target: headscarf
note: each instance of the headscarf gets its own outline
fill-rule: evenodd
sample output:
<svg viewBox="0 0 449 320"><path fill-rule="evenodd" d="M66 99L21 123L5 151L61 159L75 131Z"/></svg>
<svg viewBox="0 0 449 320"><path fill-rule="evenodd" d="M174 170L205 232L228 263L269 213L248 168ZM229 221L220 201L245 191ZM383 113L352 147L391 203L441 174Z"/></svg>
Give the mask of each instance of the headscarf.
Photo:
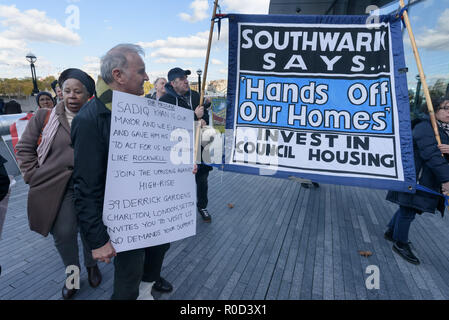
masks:
<svg viewBox="0 0 449 320"><path fill-rule="evenodd" d="M58 118L56 114L56 108L54 108L51 113L47 124L44 129L42 133L42 140L41 144L37 147L38 161L39 165L42 165L45 161L48 155L51 146L53 142L58 128L60 124ZM63 87L63 83L68 79L76 79L80 81L86 88L90 96L94 95L95 91L95 82L88 74L81 70L73 68L64 71L59 78L58 81L61 88Z"/></svg>
<svg viewBox="0 0 449 320"><path fill-rule="evenodd" d="M36 102L39 108L41 108L39 104L39 100L41 96L45 95L49 97L50 97L50 99L54 101L52 95L48 92L42 91L38 93L36 97Z"/></svg>
<svg viewBox="0 0 449 320"><path fill-rule="evenodd" d="M79 80L86 88L90 96L88 97L92 97L95 93L95 82L88 74L83 71L79 69L73 68L71 68L64 71L63 71L58 80L60 87L63 88L63 84L67 79L71 79L71 78Z"/></svg>

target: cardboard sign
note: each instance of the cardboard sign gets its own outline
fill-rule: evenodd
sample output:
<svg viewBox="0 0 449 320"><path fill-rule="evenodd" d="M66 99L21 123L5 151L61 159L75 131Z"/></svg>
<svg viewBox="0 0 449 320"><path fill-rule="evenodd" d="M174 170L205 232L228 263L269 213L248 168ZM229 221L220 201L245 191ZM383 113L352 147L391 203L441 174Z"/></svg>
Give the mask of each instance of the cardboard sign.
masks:
<svg viewBox="0 0 449 320"><path fill-rule="evenodd" d="M183 239L196 234L196 191L195 178L193 174L193 112L189 110L165 103L128 94L114 91L113 96L111 122L111 131L103 219L114 247L119 252L148 247Z"/></svg>

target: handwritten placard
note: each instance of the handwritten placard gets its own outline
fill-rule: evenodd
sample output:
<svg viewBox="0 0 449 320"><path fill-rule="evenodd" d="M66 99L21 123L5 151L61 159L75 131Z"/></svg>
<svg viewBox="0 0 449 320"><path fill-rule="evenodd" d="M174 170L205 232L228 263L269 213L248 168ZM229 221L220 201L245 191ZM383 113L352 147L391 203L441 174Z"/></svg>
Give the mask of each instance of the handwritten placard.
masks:
<svg viewBox="0 0 449 320"><path fill-rule="evenodd" d="M172 105L120 92L114 91L113 96L111 122L111 130L103 218L113 245L117 252L138 249L175 241L194 235L196 231L196 189L194 175L192 174L193 164L193 112L189 110Z"/></svg>

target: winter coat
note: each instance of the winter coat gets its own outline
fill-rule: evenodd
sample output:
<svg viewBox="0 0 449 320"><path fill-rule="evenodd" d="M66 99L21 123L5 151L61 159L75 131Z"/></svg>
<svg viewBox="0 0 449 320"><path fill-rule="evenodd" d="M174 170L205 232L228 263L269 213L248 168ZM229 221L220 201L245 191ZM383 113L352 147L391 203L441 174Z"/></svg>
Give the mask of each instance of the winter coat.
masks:
<svg viewBox="0 0 449 320"><path fill-rule="evenodd" d="M4 163L6 163L7 162L5 158L3 158L0 154L0 201L2 201L8 193L9 189L10 181L4 165Z"/></svg>
<svg viewBox="0 0 449 320"><path fill-rule="evenodd" d="M443 158L437 144L434 132L429 119L428 118L419 122L413 129L413 137L414 157L417 182L421 185L440 193L442 183L449 182L449 164L447 154ZM444 215L444 198L442 197L418 190L415 194L391 191L387 195L387 200L399 204L399 205L416 209L417 213L427 212L434 213L436 208ZM442 144L449 144L449 137L444 130L439 127L439 132Z"/></svg>
<svg viewBox="0 0 449 320"><path fill-rule="evenodd" d="M3 164L7 161L0 154L0 238L1 240L2 231L5 219L8 203L9 196L8 194L10 185L10 181L5 168Z"/></svg>
<svg viewBox="0 0 449 320"><path fill-rule="evenodd" d="M167 93L161 97L159 101L168 103L188 109L194 111L199 104L200 100L200 96L199 93L193 90L190 90L190 97L188 98L178 95L173 88L170 83L167 83L165 87ZM204 114L202 118L207 123L205 124L209 125L209 116L208 112L206 108L204 108ZM194 121L198 121L196 114L194 114ZM191 106L189 104L191 100Z"/></svg>
<svg viewBox="0 0 449 320"><path fill-rule="evenodd" d="M78 214L81 231L85 235L89 245L93 249L97 249L105 245L110 240L106 227L103 222L103 204L105 192L111 122L111 111L105 107L105 103L101 99L105 97L111 102L112 100L112 91L100 92L97 86L97 93L100 99L96 97L88 102L78 113L72 123L72 138L75 154L75 167L73 176L74 186L75 207Z"/></svg>
<svg viewBox="0 0 449 320"><path fill-rule="evenodd" d="M151 93L150 93L145 96L145 97L150 99L157 100L157 93L155 92Z"/></svg>
<svg viewBox="0 0 449 320"><path fill-rule="evenodd" d="M39 166L37 153L38 141L43 129L43 125L49 109L39 109L30 120L16 147L17 151L16 157L25 182L30 186L28 197L28 216L30 229L45 236L47 236L51 229L59 211L68 184L72 176L74 165L74 153L71 141L69 124L65 115L65 110L64 103L60 102L56 107L55 111L60 124L58 128L47 157L42 166Z"/></svg>

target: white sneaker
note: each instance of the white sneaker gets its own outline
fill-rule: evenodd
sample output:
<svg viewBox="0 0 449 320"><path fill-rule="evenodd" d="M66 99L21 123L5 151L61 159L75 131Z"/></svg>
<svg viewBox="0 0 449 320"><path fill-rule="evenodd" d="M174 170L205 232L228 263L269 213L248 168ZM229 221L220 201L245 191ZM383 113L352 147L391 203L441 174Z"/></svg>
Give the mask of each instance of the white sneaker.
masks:
<svg viewBox="0 0 449 320"><path fill-rule="evenodd" d="M155 282L144 282L142 281L139 286L139 295L137 299L138 300L154 300L154 296L153 298L151 291L152 291L152 288Z"/></svg>

